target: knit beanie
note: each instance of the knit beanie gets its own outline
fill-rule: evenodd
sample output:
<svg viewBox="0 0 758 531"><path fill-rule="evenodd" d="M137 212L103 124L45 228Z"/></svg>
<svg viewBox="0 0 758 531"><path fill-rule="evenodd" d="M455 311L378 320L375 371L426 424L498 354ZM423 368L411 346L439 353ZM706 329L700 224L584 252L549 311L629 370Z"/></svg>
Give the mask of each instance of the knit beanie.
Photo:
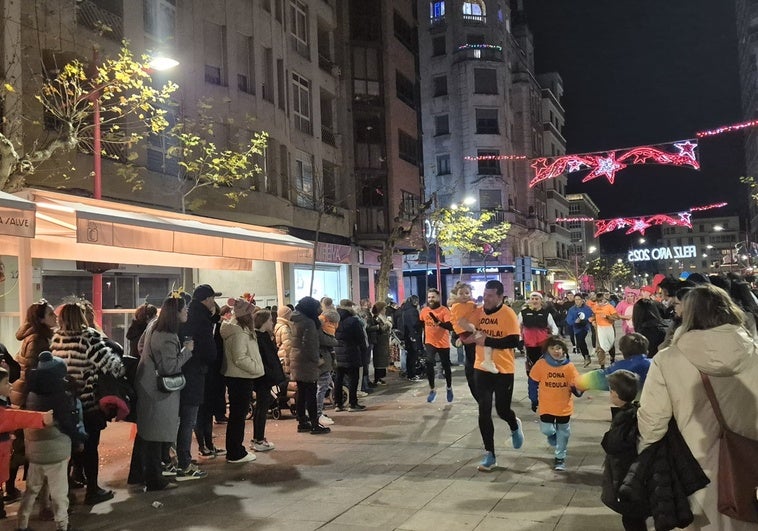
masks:
<svg viewBox="0 0 758 531"><path fill-rule="evenodd" d="M239 317L252 314L255 310L255 306L249 302L244 299L240 298L236 299L230 297L227 302L228 306L232 307L234 312L234 317Z"/></svg>
<svg viewBox="0 0 758 531"><path fill-rule="evenodd" d="M65 362L60 358L52 355L52 353L48 351L44 351L38 355L38 363L37 370L41 372L48 372L60 378L65 378L67 375L67 368Z"/></svg>

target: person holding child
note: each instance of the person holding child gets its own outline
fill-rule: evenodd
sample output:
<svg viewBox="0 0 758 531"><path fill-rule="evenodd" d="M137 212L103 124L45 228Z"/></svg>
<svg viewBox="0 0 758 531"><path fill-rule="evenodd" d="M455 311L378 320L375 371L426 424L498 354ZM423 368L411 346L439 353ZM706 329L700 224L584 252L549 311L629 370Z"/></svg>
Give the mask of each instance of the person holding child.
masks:
<svg viewBox="0 0 758 531"><path fill-rule="evenodd" d="M573 413L573 395L581 396L581 392L577 390L576 383L579 377L579 373L567 355L567 346L560 336L551 336L546 341L544 345L546 352L540 359L535 362L529 374L529 379L537 385L529 386L530 400L534 403L539 402L538 411L540 419L540 430L547 438L548 443L555 448L553 470L560 471L565 470L565 462L568 442L570 437L570 418Z"/></svg>

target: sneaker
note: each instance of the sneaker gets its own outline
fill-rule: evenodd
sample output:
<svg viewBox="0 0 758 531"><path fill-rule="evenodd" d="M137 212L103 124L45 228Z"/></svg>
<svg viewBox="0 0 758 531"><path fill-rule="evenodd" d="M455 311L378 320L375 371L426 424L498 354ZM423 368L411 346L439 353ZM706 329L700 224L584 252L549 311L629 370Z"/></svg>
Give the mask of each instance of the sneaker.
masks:
<svg viewBox="0 0 758 531"><path fill-rule="evenodd" d="M306 423L302 423L298 424L297 431L299 433L303 433L308 432L312 429L312 425L308 422L304 422Z"/></svg>
<svg viewBox="0 0 758 531"><path fill-rule="evenodd" d="M552 434L548 436L547 435L547 440L548 444L552 447L556 447L557 443L557 436L556 434Z"/></svg>
<svg viewBox="0 0 758 531"><path fill-rule="evenodd" d="M531 402L531 409L533 412L537 412L539 405L539 403L537 402Z"/></svg>
<svg viewBox="0 0 758 531"><path fill-rule="evenodd" d="M12 503L20 500L22 496L22 492L18 489L9 489L2 498L5 503Z"/></svg>
<svg viewBox="0 0 758 531"><path fill-rule="evenodd" d="M83 502L87 505L93 505L107 501L113 499L115 495L113 491L100 488L98 490L93 492L87 493Z"/></svg>
<svg viewBox="0 0 758 531"><path fill-rule="evenodd" d="M524 434L522 428L522 424L521 420L517 417L516 419L518 426L516 430L512 431L512 436L511 434L513 449L519 449L523 446L524 440Z"/></svg>
<svg viewBox="0 0 758 531"><path fill-rule="evenodd" d="M453 388L447 388L446 393L446 398L448 403L452 402L454 398Z"/></svg>
<svg viewBox="0 0 758 531"><path fill-rule="evenodd" d="M262 452L269 451L275 449L275 445L269 442L265 439L259 441L254 441L251 447L254 451L258 452Z"/></svg>
<svg viewBox="0 0 758 531"><path fill-rule="evenodd" d="M358 412L362 411L366 409L366 406L365 406L361 404L356 404L348 407L347 411L350 412Z"/></svg>
<svg viewBox="0 0 758 531"><path fill-rule="evenodd" d="M338 405L335 407L335 411L339 412L343 412L347 410L346 409L343 405Z"/></svg>
<svg viewBox="0 0 758 531"><path fill-rule="evenodd" d="M357 397L362 398L363 398L367 397L369 393L368 393L364 391L357 391Z"/></svg>
<svg viewBox="0 0 758 531"><path fill-rule="evenodd" d="M587 367L591 364L591 358L587 357L589 358L586 358L583 366L586 368Z"/></svg>
<svg viewBox="0 0 758 531"><path fill-rule="evenodd" d="M387 385L386 381L382 380L384 379L379 379L375 382L377 386L378 385L382 386Z"/></svg>
<svg viewBox="0 0 758 531"><path fill-rule="evenodd" d="M427 397L427 402L430 403L434 402L434 401L436 398L436 390L432 389L429 393Z"/></svg>
<svg viewBox="0 0 758 531"><path fill-rule="evenodd" d="M492 360L484 360L481 364L480 366L482 370L495 374L498 374L499 372L497 368Z"/></svg>
<svg viewBox="0 0 758 531"><path fill-rule="evenodd" d="M243 457L236 459L227 459L227 463L234 464L240 464L254 461L257 459L256 458L255 454L251 453L246 453ZM178 476L176 480L179 480Z"/></svg>
<svg viewBox="0 0 758 531"><path fill-rule="evenodd" d="M311 430L310 433L316 435L322 434L326 434L331 432L331 429L328 427L319 425L315 425Z"/></svg>
<svg viewBox="0 0 758 531"><path fill-rule="evenodd" d="M207 472L200 470L195 464L191 464L185 469L177 468L176 473L176 481L184 481L200 479L207 477Z"/></svg>
<svg viewBox="0 0 758 531"><path fill-rule="evenodd" d="M144 492L163 491L168 490L172 490L178 488L178 484L173 482L168 481L158 486L150 487L145 486L142 491Z"/></svg>
<svg viewBox="0 0 758 531"><path fill-rule="evenodd" d="M324 414L322 414L319 418L319 424L322 425L327 426L332 425L335 423L334 422L331 418Z"/></svg>
<svg viewBox="0 0 758 531"><path fill-rule="evenodd" d="M497 466L496 459L493 452L487 451L484 455L480 463L477 467L478 470L487 472L491 471L493 467Z"/></svg>
<svg viewBox="0 0 758 531"><path fill-rule="evenodd" d="M412 376L414 377L410 377L407 379L411 382L418 382L423 380L418 376Z"/></svg>
<svg viewBox="0 0 758 531"><path fill-rule="evenodd" d="M216 453L212 450L204 447L200 447L199 449L199 453L201 457L208 459L212 459L216 457Z"/></svg>
<svg viewBox="0 0 758 531"><path fill-rule="evenodd" d="M565 459L561 459L555 458L554 460L554 464L553 469L556 471L565 471L566 469L565 463Z"/></svg>
<svg viewBox="0 0 758 531"><path fill-rule="evenodd" d="M177 468L173 464L169 464L164 466L162 471L162 475L166 477L173 477L177 475Z"/></svg>
<svg viewBox="0 0 758 531"><path fill-rule="evenodd" d="M227 453L228 452L224 449L213 447L212 450L216 456L225 456Z"/></svg>

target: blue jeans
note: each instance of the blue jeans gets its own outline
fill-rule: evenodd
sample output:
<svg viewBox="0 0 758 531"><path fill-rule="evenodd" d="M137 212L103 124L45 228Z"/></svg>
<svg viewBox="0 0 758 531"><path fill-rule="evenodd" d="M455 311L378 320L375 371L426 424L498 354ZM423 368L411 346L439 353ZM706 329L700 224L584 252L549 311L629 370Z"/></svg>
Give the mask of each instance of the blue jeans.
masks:
<svg viewBox="0 0 758 531"><path fill-rule="evenodd" d="M177 442L176 449L177 453L178 467L185 470L191 463L191 447L193 431L196 423L199 405L180 405L179 415L180 419L177 437Z"/></svg>
<svg viewBox="0 0 758 531"><path fill-rule="evenodd" d="M316 397L317 405L317 411L319 418L323 412L324 401L327 394L332 383L332 376L331 371L323 373L319 377L317 384L317 393Z"/></svg>
<svg viewBox="0 0 758 531"><path fill-rule="evenodd" d="M555 436L556 442L555 450L554 454L556 459L566 459L567 446L570 436L570 423L566 417L555 417L552 419L544 419L550 415L540 415L540 430L546 437ZM565 422L557 422L565 419ZM549 420L548 423L542 419Z"/></svg>

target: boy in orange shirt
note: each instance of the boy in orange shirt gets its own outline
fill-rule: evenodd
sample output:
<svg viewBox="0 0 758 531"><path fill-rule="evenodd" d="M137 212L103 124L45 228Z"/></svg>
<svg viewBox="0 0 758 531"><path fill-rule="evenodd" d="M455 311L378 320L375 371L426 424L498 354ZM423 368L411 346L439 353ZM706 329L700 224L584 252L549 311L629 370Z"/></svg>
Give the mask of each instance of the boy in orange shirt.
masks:
<svg viewBox="0 0 758 531"><path fill-rule="evenodd" d="M441 305L439 291L434 288L430 288L427 293L427 306L422 309L419 317L424 325L424 344L426 356L426 368L430 389L427 402L431 403L436 399L435 378L435 370L436 356L439 355L447 385L447 401L452 402L454 397L452 387L452 376L450 356L450 333L453 329L451 311L446 307Z"/></svg>
<svg viewBox="0 0 758 531"><path fill-rule="evenodd" d="M563 339L558 336L551 336L545 343L546 353L533 365L528 377L539 385L537 391L530 385L529 392L538 396L529 396L533 403L539 399L538 413L540 417L540 430L547 438L548 443L555 448L554 457L554 470L559 471L565 470L565 461L568 441L570 436L570 417L573 413L573 395L581 396L581 392L576 389L575 385L579 375L577 370L567 357L567 347Z"/></svg>

